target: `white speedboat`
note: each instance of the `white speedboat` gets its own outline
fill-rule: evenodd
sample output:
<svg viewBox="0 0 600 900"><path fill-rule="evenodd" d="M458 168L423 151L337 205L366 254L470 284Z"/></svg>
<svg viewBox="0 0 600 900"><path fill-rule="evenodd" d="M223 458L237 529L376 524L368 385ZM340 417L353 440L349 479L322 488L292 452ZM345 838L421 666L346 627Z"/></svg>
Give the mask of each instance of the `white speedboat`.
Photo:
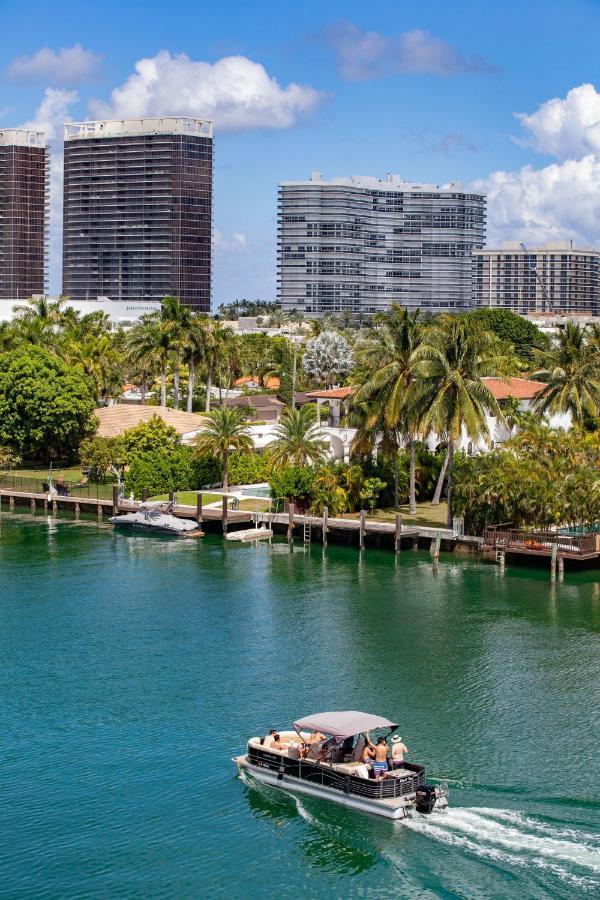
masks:
<svg viewBox="0 0 600 900"><path fill-rule="evenodd" d="M388 738L398 726L383 717L357 711L333 711L308 716L295 722L294 730L278 731L281 749L271 746L271 736L249 738L246 754L233 758L239 769L263 783L297 793L327 799L348 807L394 819L406 819L414 810L425 815L447 805L448 786L426 784L425 766L403 761L399 768L388 768L383 777L374 775L362 762L363 752L371 733L387 732ZM321 737L313 740L315 733Z"/></svg>
<svg viewBox="0 0 600 900"><path fill-rule="evenodd" d="M118 527L134 530L152 531L152 532L182 536L191 536L193 532L200 533L197 523L192 520L179 518L172 514L173 502L165 503L143 503L136 510L108 518L110 522Z"/></svg>

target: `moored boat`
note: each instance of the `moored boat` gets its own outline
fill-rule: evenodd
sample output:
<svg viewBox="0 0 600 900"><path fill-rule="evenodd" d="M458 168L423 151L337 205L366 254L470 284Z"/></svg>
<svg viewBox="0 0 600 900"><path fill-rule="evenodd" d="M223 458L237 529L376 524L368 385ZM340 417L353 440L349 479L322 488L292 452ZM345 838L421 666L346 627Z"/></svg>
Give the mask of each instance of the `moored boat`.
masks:
<svg viewBox="0 0 600 900"><path fill-rule="evenodd" d="M176 517L172 512L174 506L172 502L164 503L158 502L156 503L143 503L136 510L110 517L108 521L118 527L133 530L139 530L179 536L192 536L201 533L195 521Z"/></svg>
<svg viewBox="0 0 600 900"><path fill-rule="evenodd" d="M277 746L273 746L272 736L249 738L246 753L234 758L239 770L246 772L261 782L293 792L326 799L348 807L394 819L405 819L414 810L422 815L447 806L448 786L427 784L424 766L403 760L393 769L390 764L383 774L374 774L376 770L369 770L363 760L365 747L371 742L370 734L379 732L383 738L391 736L398 726L383 717L357 711L335 711L311 715L294 722L294 730L280 731Z"/></svg>

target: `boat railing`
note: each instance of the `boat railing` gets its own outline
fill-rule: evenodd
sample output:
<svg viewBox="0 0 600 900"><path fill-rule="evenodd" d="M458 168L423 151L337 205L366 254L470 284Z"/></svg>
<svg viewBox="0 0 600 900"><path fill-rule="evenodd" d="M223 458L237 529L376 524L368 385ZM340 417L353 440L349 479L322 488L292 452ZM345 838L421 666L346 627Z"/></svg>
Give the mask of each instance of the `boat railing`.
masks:
<svg viewBox="0 0 600 900"><path fill-rule="evenodd" d="M401 797L414 792L419 784L419 772L415 770L414 775L401 777L392 776L378 780L367 778L363 779L352 775L339 773L324 766L315 768L311 765L310 770L306 771L307 767L300 762L299 769L299 777L303 780L309 781L355 795L378 799Z"/></svg>

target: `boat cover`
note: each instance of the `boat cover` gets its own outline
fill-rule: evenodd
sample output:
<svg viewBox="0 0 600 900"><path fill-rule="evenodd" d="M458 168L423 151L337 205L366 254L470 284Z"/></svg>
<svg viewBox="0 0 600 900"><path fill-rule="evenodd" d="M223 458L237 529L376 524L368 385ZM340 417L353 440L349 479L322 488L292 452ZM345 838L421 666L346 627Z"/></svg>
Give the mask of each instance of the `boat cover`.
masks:
<svg viewBox="0 0 600 900"><path fill-rule="evenodd" d="M308 729L315 731L319 731L339 739L344 739L368 731L386 727L394 729L397 725L382 717L358 711L333 711L310 715L295 722L295 730Z"/></svg>

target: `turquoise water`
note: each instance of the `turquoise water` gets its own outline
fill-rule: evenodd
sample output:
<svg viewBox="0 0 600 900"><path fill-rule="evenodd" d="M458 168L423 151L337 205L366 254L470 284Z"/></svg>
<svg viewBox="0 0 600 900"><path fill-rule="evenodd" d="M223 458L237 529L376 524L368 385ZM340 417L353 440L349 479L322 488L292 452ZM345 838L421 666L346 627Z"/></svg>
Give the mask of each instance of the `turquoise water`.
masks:
<svg viewBox="0 0 600 900"><path fill-rule="evenodd" d="M406 551L397 563L390 552L331 547L288 550L287 544L241 546L210 537L198 542L114 533L108 525L3 512L0 522L0 826L0 896L13 898L246 897L591 897L600 887L600 794L599 711L600 590L597 573L567 574L565 584L551 585L546 570L508 567L503 578L494 565L444 555L436 575L426 554ZM284 727L300 714L333 708L364 708L398 720L412 759L427 764L431 774L450 781L451 810L399 824L238 780L229 757L243 749L246 737L272 726Z"/></svg>

